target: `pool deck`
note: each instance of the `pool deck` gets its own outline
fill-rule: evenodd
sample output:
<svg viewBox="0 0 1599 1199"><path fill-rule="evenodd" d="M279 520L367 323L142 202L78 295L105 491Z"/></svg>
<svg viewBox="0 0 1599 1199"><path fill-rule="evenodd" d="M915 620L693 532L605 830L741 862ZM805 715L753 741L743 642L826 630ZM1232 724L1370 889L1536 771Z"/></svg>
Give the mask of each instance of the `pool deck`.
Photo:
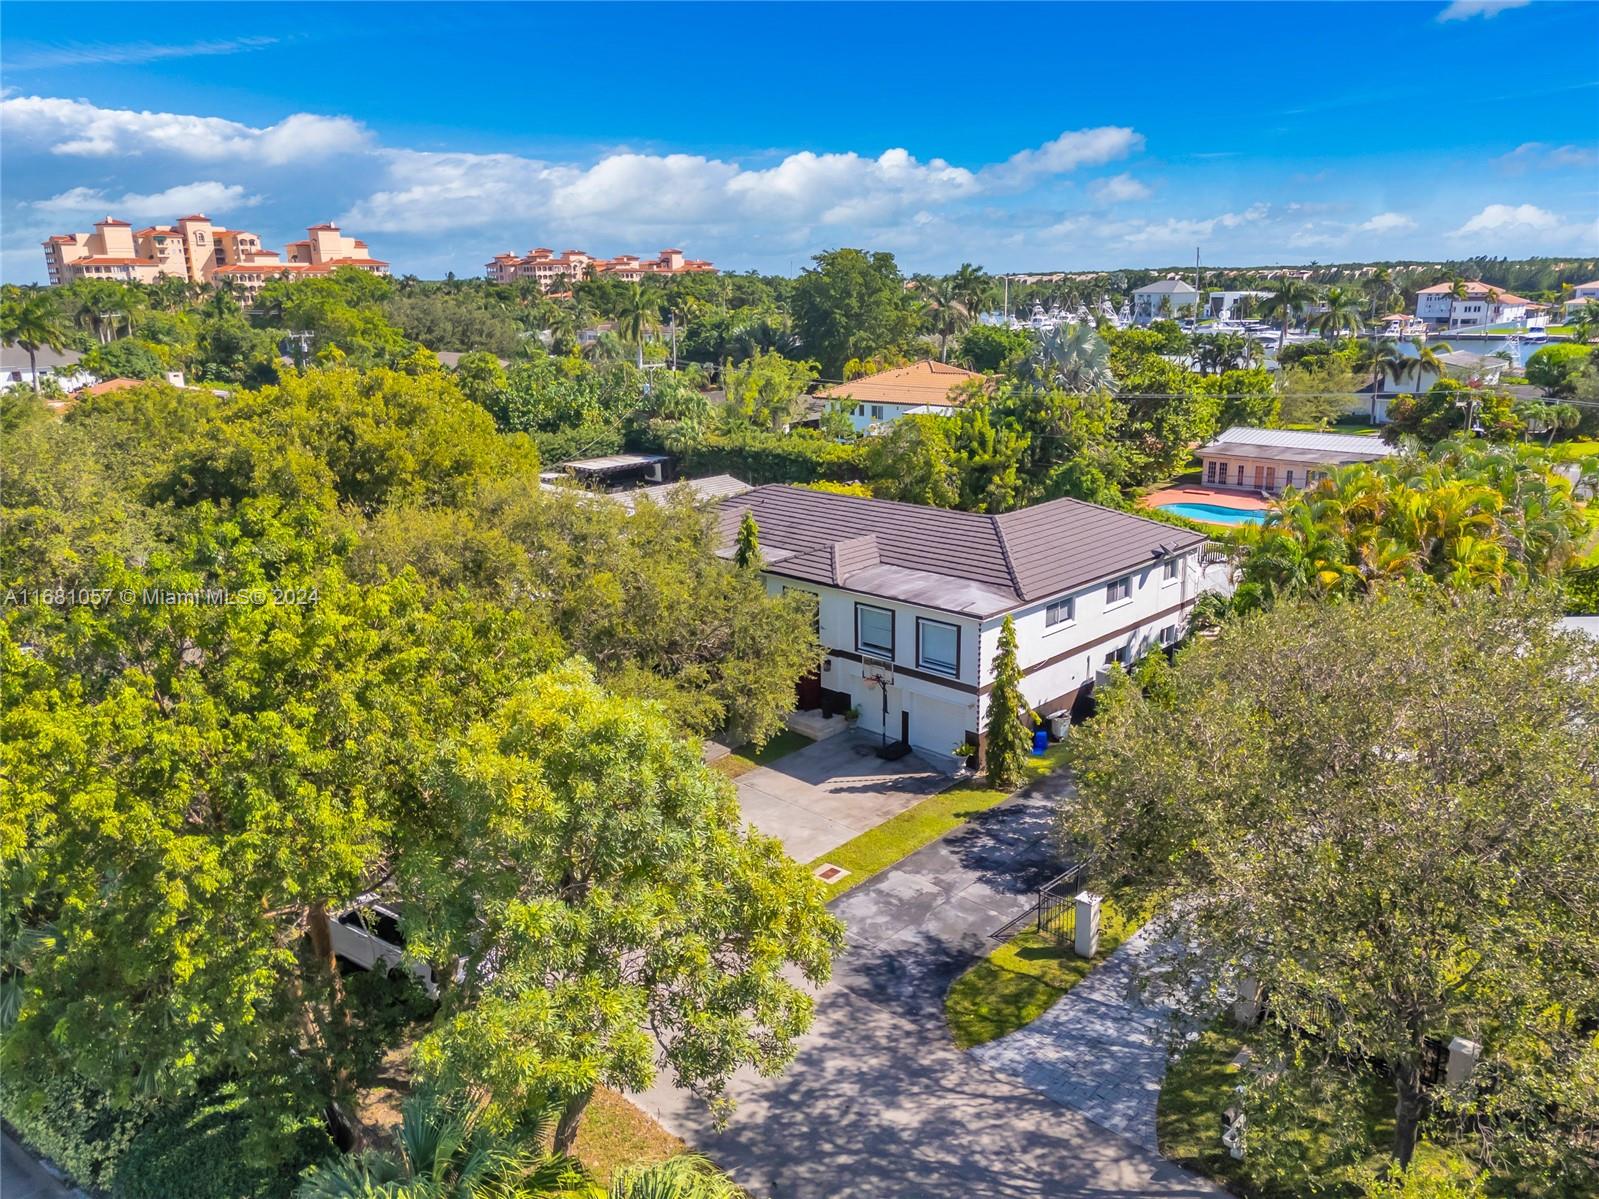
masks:
<svg viewBox="0 0 1599 1199"><path fill-rule="evenodd" d="M1249 511L1266 511L1271 505L1254 493L1232 490L1220 490L1197 485L1181 485L1157 490L1139 500L1139 506L1154 507L1174 503L1209 503L1217 506Z"/></svg>

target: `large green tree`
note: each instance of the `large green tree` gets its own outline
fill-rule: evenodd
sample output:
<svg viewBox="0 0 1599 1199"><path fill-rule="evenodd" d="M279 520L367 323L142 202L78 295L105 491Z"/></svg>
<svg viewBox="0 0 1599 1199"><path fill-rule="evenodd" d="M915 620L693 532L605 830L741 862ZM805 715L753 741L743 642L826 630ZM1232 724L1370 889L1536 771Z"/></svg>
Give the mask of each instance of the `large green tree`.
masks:
<svg viewBox="0 0 1599 1199"><path fill-rule="evenodd" d="M842 379L844 364L852 359L868 359L886 351L895 351L910 343L917 325L917 314L905 289L905 283L892 254L840 248L818 254L794 285L792 312L804 352L818 362L825 379Z"/></svg>
<svg viewBox="0 0 1599 1199"><path fill-rule="evenodd" d="M1023 768L1031 742L1031 735L1022 719L1029 709L1021 689L1022 676L1014 621L1008 614L1002 625L996 649L985 733L984 759L990 786L1004 790L1015 786L1023 777Z"/></svg>
<svg viewBox="0 0 1599 1199"><path fill-rule="evenodd" d="M1264 987L1267 1071L1243 1074L1250 1158L1271 1155L1288 1169L1302 1155L1280 1132L1272 1078L1393 1087L1393 1160L1405 1167L1421 1137L1458 1141L1489 1166L1590 1189L1599 1184L1579 1142L1599 1116L1599 762L1599 643L1560 630L1539 602L1475 592L1446 597L1397 591L1363 603L1296 603L1235 623L1180 655L1167 685L1146 696L1127 680L1101 691L1097 717L1071 739L1080 799L1062 810L1063 835L1075 850L1092 849L1107 883L1164 910L1162 931L1179 931L1166 958L1179 979L1207 984L1218 1007L1244 979ZM1459 1035L1482 1045L1481 1065L1464 1087L1443 1087L1423 1069L1434 1047Z"/></svg>
<svg viewBox="0 0 1599 1199"><path fill-rule="evenodd" d="M659 1052L679 1084L717 1101L733 1071L747 1064L769 1073L785 1065L810 1018L811 998L785 976L791 968L813 985L826 979L843 930L823 906L820 887L769 838L743 826L730 783L702 763L698 747L683 741L653 705L620 702L596 686L587 667L575 662L531 682L438 759L429 784L429 829L398 867L412 937L430 958L459 962L440 1022L421 1048L424 1067L442 1080L485 1088L505 1121L555 1100L564 1106L555 1144L567 1150L596 1085L643 1089L653 1077Z"/></svg>

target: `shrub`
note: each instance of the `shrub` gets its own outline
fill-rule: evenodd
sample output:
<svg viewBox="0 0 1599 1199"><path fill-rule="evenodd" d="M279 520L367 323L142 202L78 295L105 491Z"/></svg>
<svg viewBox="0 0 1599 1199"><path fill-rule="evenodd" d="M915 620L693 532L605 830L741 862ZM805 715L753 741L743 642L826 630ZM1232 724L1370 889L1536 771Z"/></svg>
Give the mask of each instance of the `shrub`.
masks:
<svg viewBox="0 0 1599 1199"><path fill-rule="evenodd" d="M1592 354L1592 347L1573 343L1564 343L1546 346L1538 350L1526 361L1525 374L1529 383L1543 388L1549 393L1560 396L1569 396L1574 389L1577 375Z"/></svg>
<svg viewBox="0 0 1599 1199"><path fill-rule="evenodd" d="M1599 565L1566 571L1562 579L1565 611L1572 615L1599 615Z"/></svg>
<svg viewBox="0 0 1599 1199"><path fill-rule="evenodd" d="M779 434L754 431L734 436L711 434L682 454L682 472L687 478L729 473L751 484L776 483L848 482L860 479L863 473L861 453L855 444L841 444L801 433Z"/></svg>
<svg viewBox="0 0 1599 1199"><path fill-rule="evenodd" d="M288 1110L275 1130L283 1158L277 1165L258 1165L247 1157L249 1112L247 1099L229 1084L206 1096L175 1107L145 1125L125 1151L111 1189L112 1199L274 1199L289 1196L303 1168L329 1154L333 1148L315 1112Z"/></svg>
<svg viewBox="0 0 1599 1199"><path fill-rule="evenodd" d="M8 1077L0 1101L0 1110L30 1148L50 1159L83 1187L109 1189L134 1138L157 1109L154 1101L141 1101L122 1109L114 1107L107 1096L74 1073L61 1073L38 1081Z"/></svg>

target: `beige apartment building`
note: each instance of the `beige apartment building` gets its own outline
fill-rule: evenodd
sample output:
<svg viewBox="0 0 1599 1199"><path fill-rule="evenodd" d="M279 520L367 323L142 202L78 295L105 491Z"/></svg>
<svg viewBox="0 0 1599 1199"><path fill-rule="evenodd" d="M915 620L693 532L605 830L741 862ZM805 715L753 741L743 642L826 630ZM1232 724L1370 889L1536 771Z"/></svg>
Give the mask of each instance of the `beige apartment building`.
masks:
<svg viewBox="0 0 1599 1199"><path fill-rule="evenodd" d="M96 223L93 232L56 235L43 242L50 282L55 286L81 278L150 283L164 277L184 278L198 285L227 280L252 297L268 279L288 273L320 273L347 265L379 274L389 273L389 264L372 256L365 242L344 236L331 222L309 228L307 239L291 243L282 255L262 248L258 234L216 225L202 214L190 214L170 226L152 226L135 231L128 222L108 217Z"/></svg>
<svg viewBox="0 0 1599 1199"><path fill-rule="evenodd" d="M687 259L680 249L666 248L654 260L642 260L634 255L621 255L608 259L597 258L582 250L568 249L557 255L549 248L536 247L523 257L504 252L486 264L486 278L498 282L512 282L522 279L532 279L546 292L559 283L568 284L599 275L608 275L631 283L650 277L666 277L694 273L715 273L715 267L708 261Z"/></svg>

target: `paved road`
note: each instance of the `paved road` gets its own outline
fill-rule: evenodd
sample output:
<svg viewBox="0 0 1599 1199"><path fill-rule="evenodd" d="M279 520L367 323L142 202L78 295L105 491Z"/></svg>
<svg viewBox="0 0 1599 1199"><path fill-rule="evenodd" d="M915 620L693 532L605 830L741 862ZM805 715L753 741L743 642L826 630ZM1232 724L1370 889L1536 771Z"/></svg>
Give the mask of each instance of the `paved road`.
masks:
<svg viewBox="0 0 1599 1199"><path fill-rule="evenodd" d="M31 1155L12 1139L9 1133L0 1134L0 1195L5 1199L81 1199L82 1193L59 1182L39 1165Z"/></svg>
<svg viewBox="0 0 1599 1199"><path fill-rule="evenodd" d="M775 1080L740 1074L731 1088L739 1106L726 1129L716 1131L701 1105L663 1081L636 1101L758 1195L777 1199L936 1199L1010 1199L1020 1197L1222 1196L1222 1192L1045 1097L993 1073L953 1048L942 1018L942 999L949 982L987 948L986 933L1023 908L1028 892L1054 871L1047 838L1053 796L1039 792L1008 801L840 898L833 908L849 925L849 942L830 983L818 996L816 1021L789 1070ZM1046 785L1064 786L1060 775Z"/></svg>

